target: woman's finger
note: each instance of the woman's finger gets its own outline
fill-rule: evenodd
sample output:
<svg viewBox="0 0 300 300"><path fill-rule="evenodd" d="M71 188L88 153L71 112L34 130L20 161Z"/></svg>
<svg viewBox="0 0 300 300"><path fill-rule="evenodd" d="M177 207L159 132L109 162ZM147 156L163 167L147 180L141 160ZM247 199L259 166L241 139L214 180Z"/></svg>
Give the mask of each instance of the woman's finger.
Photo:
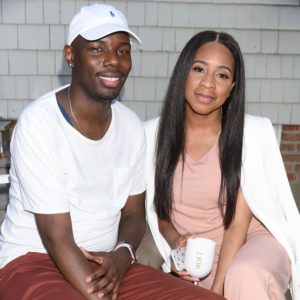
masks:
<svg viewBox="0 0 300 300"><path fill-rule="evenodd" d="M184 276L180 276L180 278L185 280L188 281L192 282L196 282L200 281L199 278L192 277L189 275L182 275Z"/></svg>

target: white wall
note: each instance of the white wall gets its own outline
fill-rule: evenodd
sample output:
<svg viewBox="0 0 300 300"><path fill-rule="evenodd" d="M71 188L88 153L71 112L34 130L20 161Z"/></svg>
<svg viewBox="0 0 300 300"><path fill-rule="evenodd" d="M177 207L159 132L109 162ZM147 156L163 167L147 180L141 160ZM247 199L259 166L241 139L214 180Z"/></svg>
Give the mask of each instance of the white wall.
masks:
<svg viewBox="0 0 300 300"><path fill-rule="evenodd" d="M226 1L216 0L198 1L194 0L186 1L153 0L137 1L120 1L103 1L115 6L126 14L132 29L141 37L143 44L140 48L133 48L133 68L129 78L121 94L121 100L132 108L144 119L148 119L158 114L168 81L179 52L191 36L197 32L206 29L214 29L229 32L237 39L245 56L247 84L247 112L270 117L274 124L300 124L300 8L299 1L291 0L256 0L248 1L236 0ZM32 100L46 92L70 81L69 69L64 61L62 52L69 22L74 14L81 6L102 1L72 0L0 0L0 118L17 118L23 108Z"/></svg>

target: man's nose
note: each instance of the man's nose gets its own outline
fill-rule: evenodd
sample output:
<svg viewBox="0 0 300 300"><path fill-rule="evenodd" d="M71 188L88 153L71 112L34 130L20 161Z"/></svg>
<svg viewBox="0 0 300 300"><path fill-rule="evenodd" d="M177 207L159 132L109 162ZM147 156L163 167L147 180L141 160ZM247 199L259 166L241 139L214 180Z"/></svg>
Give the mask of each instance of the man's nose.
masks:
<svg viewBox="0 0 300 300"><path fill-rule="evenodd" d="M119 64L119 58L117 54L118 53L112 52L114 51L110 51L106 53L104 59L104 65L107 66L115 66Z"/></svg>

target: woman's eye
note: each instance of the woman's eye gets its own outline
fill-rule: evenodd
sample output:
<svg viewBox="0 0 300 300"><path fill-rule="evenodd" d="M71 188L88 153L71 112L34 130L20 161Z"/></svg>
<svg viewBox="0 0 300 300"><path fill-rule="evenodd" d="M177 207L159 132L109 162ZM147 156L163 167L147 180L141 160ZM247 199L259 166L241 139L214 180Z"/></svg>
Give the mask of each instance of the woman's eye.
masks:
<svg viewBox="0 0 300 300"><path fill-rule="evenodd" d="M205 71L204 70L202 67L195 66L194 68L193 66L193 71L201 73Z"/></svg>
<svg viewBox="0 0 300 300"><path fill-rule="evenodd" d="M217 74L217 78L218 77L222 79L227 79L230 77L226 74L220 73L221 74Z"/></svg>

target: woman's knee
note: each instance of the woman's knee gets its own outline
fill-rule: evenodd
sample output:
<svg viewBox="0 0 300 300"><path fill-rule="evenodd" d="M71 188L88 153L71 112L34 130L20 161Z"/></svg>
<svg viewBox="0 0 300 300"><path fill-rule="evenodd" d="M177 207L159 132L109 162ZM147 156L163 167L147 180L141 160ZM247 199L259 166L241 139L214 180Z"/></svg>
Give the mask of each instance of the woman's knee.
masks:
<svg viewBox="0 0 300 300"><path fill-rule="evenodd" d="M246 260L240 261L241 260L237 260L232 262L228 269L226 273L225 280L225 284L235 283L239 282L243 280L251 281L251 279L260 280L265 280L268 275L267 276L268 271L263 269L262 266L261 266L250 260Z"/></svg>
<svg viewBox="0 0 300 300"><path fill-rule="evenodd" d="M271 272L273 271L261 265L254 262L256 261L247 260L245 261L236 261L231 264L226 274L224 285L224 294L226 298L231 299L285 299L284 295L288 286L288 281L276 272Z"/></svg>

